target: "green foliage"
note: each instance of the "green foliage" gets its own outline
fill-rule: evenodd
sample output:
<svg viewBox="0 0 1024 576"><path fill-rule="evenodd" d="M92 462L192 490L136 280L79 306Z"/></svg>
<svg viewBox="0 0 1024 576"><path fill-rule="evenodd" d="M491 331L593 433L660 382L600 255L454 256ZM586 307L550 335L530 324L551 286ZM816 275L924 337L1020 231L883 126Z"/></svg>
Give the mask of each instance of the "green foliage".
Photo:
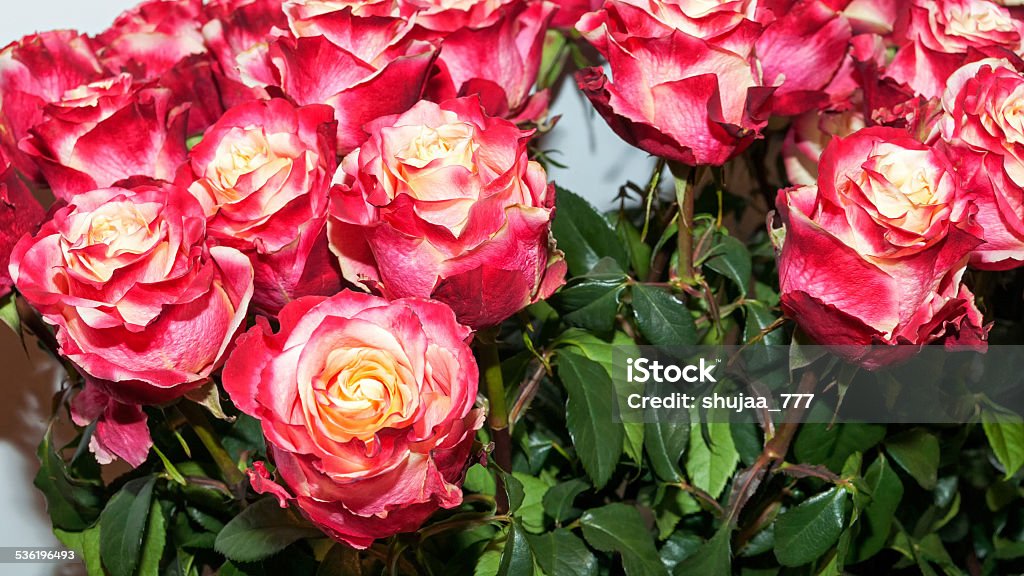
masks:
<svg viewBox="0 0 1024 576"><path fill-rule="evenodd" d="M320 532L301 519L290 509L280 507L274 498L264 498L249 506L224 527L217 536L215 545L216 550L231 560L237 562L256 562L271 556L299 539L317 537Z"/></svg>

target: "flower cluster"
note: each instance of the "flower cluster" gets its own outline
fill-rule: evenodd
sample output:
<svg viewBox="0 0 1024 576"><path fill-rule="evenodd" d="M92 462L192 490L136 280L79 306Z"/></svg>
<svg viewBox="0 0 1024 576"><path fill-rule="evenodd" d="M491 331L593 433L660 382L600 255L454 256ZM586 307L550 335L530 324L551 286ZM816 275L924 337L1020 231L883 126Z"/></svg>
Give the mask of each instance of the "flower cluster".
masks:
<svg viewBox="0 0 1024 576"><path fill-rule="evenodd" d="M415 530L437 507L455 507L482 412L476 408L478 370L469 346L474 330L493 326L561 286L566 267L550 235L555 188L525 150L535 131L515 125L545 116L548 94L533 90L555 5L538 0L436 2L401 1L150 0L123 14L99 36L60 31L31 35L0 50L0 215L3 294L14 288L55 331L56 346L86 382L72 402L72 418L82 427L94 425L89 446L102 464L119 457L138 467L150 456L147 406L163 406L220 379L237 408L260 420L281 487L258 461L251 472L255 490L280 495L331 536L359 548L400 531ZM57 199L47 214L39 200L48 191Z"/></svg>

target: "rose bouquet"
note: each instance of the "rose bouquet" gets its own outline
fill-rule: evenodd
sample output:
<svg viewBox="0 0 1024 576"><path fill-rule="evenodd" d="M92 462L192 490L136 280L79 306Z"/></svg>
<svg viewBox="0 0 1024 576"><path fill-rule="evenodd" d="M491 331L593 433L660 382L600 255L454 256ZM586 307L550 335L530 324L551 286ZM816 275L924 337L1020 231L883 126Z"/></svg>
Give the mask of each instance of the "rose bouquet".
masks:
<svg viewBox="0 0 1024 576"><path fill-rule="evenodd" d="M732 574L1010 574L1024 569L1024 423L981 393L971 396L972 423L958 425L804 424L799 409L784 421L626 421L617 410L619 356L645 346L791 350L785 376L846 389L855 373L872 373L938 347L983 351L990 345L1021 344L1024 249L1024 13L988 0L566 0L147 0L95 36L67 30L28 35L0 51L0 317L25 340L52 353L64 368L35 483L44 496L56 537L96 576L235 574L721 575ZM618 202L608 214L555 182L561 167L545 136L562 129L550 106L576 91L619 138L656 158L649 182L612 182L587 196ZM803 348L821 344L838 357L825 372L811 372ZM890 405L904 391L891 384Z"/></svg>

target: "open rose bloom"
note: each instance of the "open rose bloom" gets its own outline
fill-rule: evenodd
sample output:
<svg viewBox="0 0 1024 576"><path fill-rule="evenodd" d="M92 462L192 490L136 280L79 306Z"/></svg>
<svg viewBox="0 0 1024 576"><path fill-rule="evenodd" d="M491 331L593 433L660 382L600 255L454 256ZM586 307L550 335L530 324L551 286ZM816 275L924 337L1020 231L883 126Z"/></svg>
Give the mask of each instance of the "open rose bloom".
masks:
<svg viewBox="0 0 1024 576"><path fill-rule="evenodd" d="M801 327L818 343L837 345L902 344L919 345L937 341L971 344L983 341L985 331L972 294L961 282L970 252L979 244L981 231L973 222L974 206L964 198L951 162L942 152L916 142L897 129L867 128L845 138L834 138L822 154L817 185L780 191L777 204L785 229L785 240L778 258L782 304L786 312L801 320Z"/></svg>
<svg viewBox="0 0 1024 576"><path fill-rule="evenodd" d="M330 298L307 297L287 305L279 315L280 329L275 332L263 321L240 339L224 373L224 386L241 410L260 420L282 485L272 483L260 465L252 472L255 489L276 495L283 505L293 500L310 520L333 537L360 549L369 546L376 539L416 529L436 509L456 507L462 500L461 483L477 429L482 425L483 414L475 409L478 371L467 341L472 331L457 322L451 310L442 304L420 299L401 299L390 302L382 298L347 291Z"/></svg>
<svg viewBox="0 0 1024 576"><path fill-rule="evenodd" d="M487 117L476 99L457 99L438 105L424 101L403 115L382 118L369 126L370 140L346 158L335 179L329 225L331 249L339 258L343 274L350 282L393 298L413 296L434 298L451 305L462 323L476 328L493 326L533 302L547 297L563 283L566 265L549 234L554 204L554 189L540 164L527 159L525 145L531 134L502 119Z"/></svg>

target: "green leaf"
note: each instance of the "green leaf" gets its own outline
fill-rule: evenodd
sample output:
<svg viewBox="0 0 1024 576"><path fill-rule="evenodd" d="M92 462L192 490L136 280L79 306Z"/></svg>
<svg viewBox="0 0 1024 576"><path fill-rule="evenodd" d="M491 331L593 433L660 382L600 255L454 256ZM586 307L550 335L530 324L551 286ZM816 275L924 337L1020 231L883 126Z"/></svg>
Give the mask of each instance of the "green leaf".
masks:
<svg viewBox="0 0 1024 576"><path fill-rule="evenodd" d="M166 541L166 521L163 510L159 502L154 500L151 505L149 513L137 576L158 576L160 572L160 564Z"/></svg>
<svg viewBox="0 0 1024 576"><path fill-rule="evenodd" d="M544 531L544 516L543 499L550 487L547 483L526 473L514 472L513 476L521 483L524 489L524 497L515 515L521 520L524 529L529 532L540 533Z"/></svg>
<svg viewBox="0 0 1024 576"><path fill-rule="evenodd" d="M557 356L558 374L568 393L566 408L566 423L574 445L585 470L597 488L601 488L609 479L616 466L623 447L623 427L613 421L615 392L611 379L603 367L599 364L570 350L561 350Z"/></svg>
<svg viewBox="0 0 1024 576"><path fill-rule="evenodd" d="M676 566L673 573L678 576L698 575L705 576L728 576L732 573L730 545L731 530L728 525L723 525L712 538L707 541L699 550L683 562Z"/></svg>
<svg viewBox="0 0 1024 576"><path fill-rule="evenodd" d="M521 482L514 476L503 471L501 474L503 481L504 487L509 503L509 514L515 514L524 501L525 497L525 489Z"/></svg>
<svg viewBox="0 0 1024 576"><path fill-rule="evenodd" d="M17 309L16 295L12 292L0 299L0 320L14 331L18 336L22 335L20 316Z"/></svg>
<svg viewBox="0 0 1024 576"><path fill-rule="evenodd" d="M592 269L601 258L609 257L615 260L623 270L628 269L628 256L618 237L605 218L591 205L581 197L567 190L557 188L557 207L552 229L559 249L563 251L570 273L574 276L584 275Z"/></svg>
<svg viewBox="0 0 1024 576"><path fill-rule="evenodd" d="M219 389L215 383L211 382L205 385L186 393L186 398L206 408L215 418L228 422L232 422L236 419L227 415L222 406Z"/></svg>
<svg viewBox="0 0 1024 576"><path fill-rule="evenodd" d="M528 539L535 555L537 563L547 576L595 576L599 573L597 560L593 554L580 539L567 529L558 529L552 532L537 536L529 535Z"/></svg>
<svg viewBox="0 0 1024 576"><path fill-rule="evenodd" d="M919 428L915 428L887 439L884 446L894 461L898 464L926 490L934 490L937 482L937 474L940 458L940 451L938 439L933 435Z"/></svg>
<svg viewBox="0 0 1024 576"><path fill-rule="evenodd" d="M653 537L647 528L639 511L634 507L620 503L613 503L602 507L586 511L581 519L584 536L589 544L598 550L609 553L617 552L621 555L624 569L627 576L667 576L667 571L658 556Z"/></svg>
<svg viewBox="0 0 1024 576"><path fill-rule="evenodd" d="M282 509L275 498L265 498L249 506L226 525L216 538L215 549L234 562L255 562L272 556L297 540L322 536L321 532L308 525L289 509Z"/></svg>
<svg viewBox="0 0 1024 576"><path fill-rule="evenodd" d="M107 504L100 516L99 523L102 528L100 536L100 547L103 563L112 576L131 576L139 564L140 557L151 507L155 477L149 476L128 481L123 487Z"/></svg>
<svg viewBox="0 0 1024 576"><path fill-rule="evenodd" d="M644 337L653 345L666 346L691 345L697 343L697 332L692 317L684 304L663 290L636 283L632 288L632 304L637 324Z"/></svg>
<svg viewBox="0 0 1024 576"><path fill-rule="evenodd" d="M833 488L828 491L815 496L781 514L777 519L775 525L775 556L783 566L795 567L810 563L825 554L838 540L842 532L845 517L846 491L839 488Z"/></svg>
<svg viewBox="0 0 1024 576"><path fill-rule="evenodd" d="M534 558L524 531L517 523L513 522L510 526L497 573L498 576L532 576L534 572Z"/></svg>
<svg viewBox="0 0 1024 576"><path fill-rule="evenodd" d="M689 418L685 417L677 421L649 422L645 424L644 446L653 471L657 477L663 481L677 483L682 479L679 463L689 442L690 427ZM680 412L679 417L687 416L687 412Z"/></svg>
<svg viewBox="0 0 1024 576"><path fill-rule="evenodd" d="M1009 480L1024 464L1024 426L1019 417L1010 413L985 407L982 411L982 424L992 450L1005 471L1004 477Z"/></svg>
<svg viewBox="0 0 1024 576"><path fill-rule="evenodd" d="M569 54L568 40L563 32L552 29L546 33L540 66L537 79L537 89L541 90L552 87L556 83L562 72Z"/></svg>
<svg viewBox="0 0 1024 576"><path fill-rule="evenodd" d="M705 261L704 265L731 280L739 289L742 295L746 295L751 278L752 268L750 252L744 244L734 237L723 234L716 234L718 242L712 249L712 256Z"/></svg>
<svg viewBox="0 0 1024 576"><path fill-rule="evenodd" d="M43 493L47 503L47 511L55 528L75 532L82 531L91 526L100 513L102 503L99 487L94 483L72 477L64 461L52 445L52 431L48 429L37 449L37 455L40 461L40 468L32 483Z"/></svg>
<svg viewBox="0 0 1024 576"><path fill-rule="evenodd" d="M479 558L474 570L474 576L496 576L500 566L503 552L495 550L486 550Z"/></svg>
<svg viewBox="0 0 1024 576"><path fill-rule="evenodd" d="M65 546L79 554L85 566L88 576L107 576L102 567L100 547L100 525L98 524L81 532L68 532L55 528L53 533Z"/></svg>
<svg viewBox="0 0 1024 576"><path fill-rule="evenodd" d="M626 285L627 277L622 274L602 274L581 277L554 295L549 302L562 314L562 319L569 325L605 334L613 331L618 310L620 297Z"/></svg>
<svg viewBox="0 0 1024 576"><path fill-rule="evenodd" d="M714 422L706 424L710 446L706 441L700 430L700 424L694 424L690 436L689 449L687 453L686 470L693 484L706 492L713 498L718 498L732 475L739 460L739 455L733 442L729 424L724 422Z"/></svg>
<svg viewBox="0 0 1024 576"><path fill-rule="evenodd" d="M587 483L578 479L573 479L553 486L544 494L543 501L544 510L559 524L575 517L580 513L573 505L575 498L590 487Z"/></svg>
<svg viewBox="0 0 1024 576"><path fill-rule="evenodd" d="M865 452L879 443L885 436L886 430L884 426L873 424L838 424L830 428L827 424L809 423L801 426L793 447L798 462L825 465L831 470L838 473L849 456L856 452Z"/></svg>
<svg viewBox="0 0 1024 576"><path fill-rule="evenodd" d="M867 487L870 500L864 508L860 517L860 528L852 554L852 562L858 562L867 560L882 550L889 537L895 512L898 508L904 493L904 487L895 470L882 453L871 465L864 476L864 482Z"/></svg>
<svg viewBox="0 0 1024 576"><path fill-rule="evenodd" d="M745 302L746 320L744 325L743 342L749 342L774 323L778 317L768 306L755 300ZM766 334L759 342L764 345L775 346L785 344L785 336L782 330L777 329Z"/></svg>
<svg viewBox="0 0 1024 576"><path fill-rule="evenodd" d="M642 279L648 276L652 251L651 246L641 239L641 232L630 222L626 219L624 215L620 215L616 220L614 225L619 238L623 245L627 247L636 277Z"/></svg>

